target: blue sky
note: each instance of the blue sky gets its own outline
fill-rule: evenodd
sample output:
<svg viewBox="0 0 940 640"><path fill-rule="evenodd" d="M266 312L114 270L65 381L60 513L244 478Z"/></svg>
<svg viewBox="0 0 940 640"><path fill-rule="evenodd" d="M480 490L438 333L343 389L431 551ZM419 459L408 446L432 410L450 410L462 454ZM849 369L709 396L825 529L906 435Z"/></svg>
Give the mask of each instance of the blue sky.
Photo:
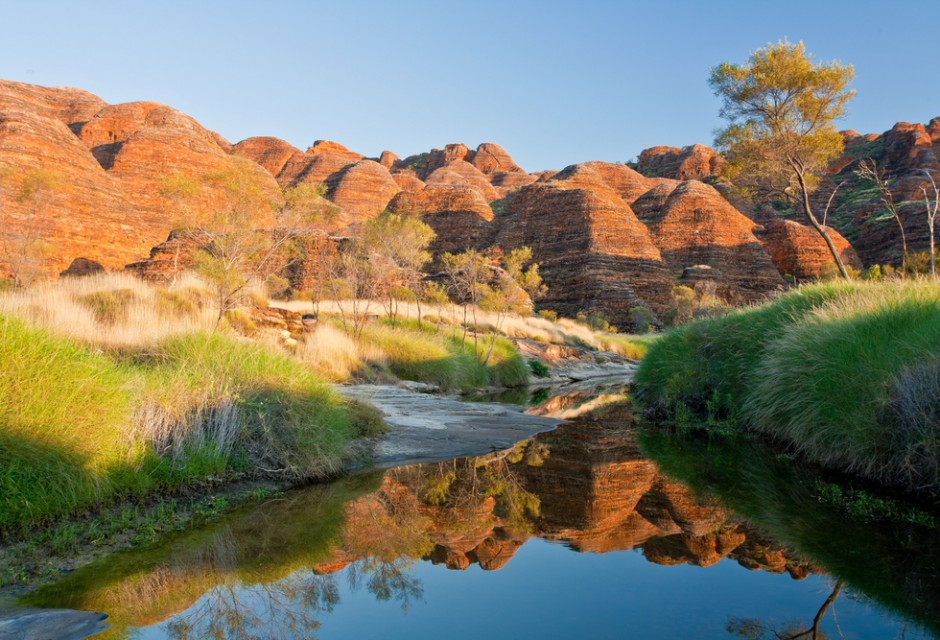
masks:
<svg viewBox="0 0 940 640"><path fill-rule="evenodd" d="M278 136L303 149L317 139L332 139L368 156L389 148L402 156L455 142L498 142L529 172L590 160L625 161L652 145L711 144L719 104L706 85L708 69L723 61L744 62L751 51L777 39L803 40L819 61L839 60L855 66L857 95L840 127L879 133L900 120L923 122L940 115L940 82L936 78L938 0L888 2L823 0L677 1L411 1L253 2L241 1L69 2L0 0L0 79L85 88L112 103L149 99L175 106L234 142L253 135Z"/></svg>

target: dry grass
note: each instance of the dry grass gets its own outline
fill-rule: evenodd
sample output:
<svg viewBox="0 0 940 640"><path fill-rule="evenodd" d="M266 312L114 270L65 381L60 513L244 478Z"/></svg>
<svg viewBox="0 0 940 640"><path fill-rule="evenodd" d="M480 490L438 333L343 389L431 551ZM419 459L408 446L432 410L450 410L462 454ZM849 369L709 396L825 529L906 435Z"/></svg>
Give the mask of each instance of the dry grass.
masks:
<svg viewBox="0 0 940 640"><path fill-rule="evenodd" d="M649 338L602 332L570 319L563 318L553 321L536 316L526 317L511 315L500 317L493 313L477 309L476 326L483 332L490 332L512 338L525 338L547 343L584 346L616 353L629 358L638 359L643 358ZM462 326L464 318L463 308L457 305L425 305L421 307L423 319L441 326ZM321 315L338 316L344 311L348 314L353 305L348 301L322 301L318 307ZM311 303L303 301L271 301L270 305L301 313L309 313L312 309ZM403 319L418 320L417 306L411 303L399 303L398 315ZM369 312L383 317L385 313L381 305L373 303L369 307ZM469 312L466 322L473 323L473 315ZM366 302L359 302L359 308L366 308Z"/></svg>
<svg viewBox="0 0 940 640"><path fill-rule="evenodd" d="M214 326L216 313L209 299L210 294L203 284L194 277L178 282L171 290L154 287L132 275L120 273L108 273L84 278L67 279L0 296L0 315L19 318L30 324L85 344L106 348L139 347L151 345L171 336L209 330Z"/></svg>
<svg viewBox="0 0 940 640"><path fill-rule="evenodd" d="M355 341L340 329L327 322L321 322L313 332L308 333L303 341L298 344L297 353L300 359L322 376L334 382L344 382L362 373L369 363L388 363L384 352L368 343Z"/></svg>

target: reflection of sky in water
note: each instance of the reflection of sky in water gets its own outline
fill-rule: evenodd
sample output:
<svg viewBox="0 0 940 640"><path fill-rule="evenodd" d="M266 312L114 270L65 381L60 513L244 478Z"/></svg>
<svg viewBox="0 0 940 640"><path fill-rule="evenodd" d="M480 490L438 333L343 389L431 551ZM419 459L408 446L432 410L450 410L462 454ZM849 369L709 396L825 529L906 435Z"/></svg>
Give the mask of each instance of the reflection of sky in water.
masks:
<svg viewBox="0 0 940 640"><path fill-rule="evenodd" d="M278 583L301 590L312 581L319 587L311 609L300 604L303 596L288 589L236 589L225 597L235 596L243 614L249 610L264 622L253 630L257 637L281 637L292 612L301 619L303 610L312 611L320 626L314 633L319 638L625 638L731 638L727 626L730 618L758 619L769 629L783 630L790 621L809 624L833 588L829 578L812 575L802 581L763 571L749 571L728 558L706 569L689 565L661 566L648 562L638 550L600 554L576 553L559 544L534 539L525 544L502 570L486 572L475 565L463 572L421 561L405 567L406 586L412 601L405 612L394 590L391 599L380 602L370 590L370 571L360 562L332 576L313 576L304 570ZM821 629L831 638L929 638L884 614L878 606L843 592L827 613ZM138 632L141 639L167 638L172 624L203 609L218 593L204 596L182 615ZM358 569L359 574L352 587L349 572ZM336 605L328 612L331 594ZM197 628L191 637L203 637ZM310 637L302 631L292 637Z"/></svg>

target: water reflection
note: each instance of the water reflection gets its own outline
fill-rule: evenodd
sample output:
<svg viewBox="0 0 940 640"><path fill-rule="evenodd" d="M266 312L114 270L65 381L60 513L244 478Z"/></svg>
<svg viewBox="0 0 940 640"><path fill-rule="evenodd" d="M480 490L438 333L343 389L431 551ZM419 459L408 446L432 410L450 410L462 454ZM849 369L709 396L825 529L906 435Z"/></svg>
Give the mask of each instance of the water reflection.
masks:
<svg viewBox="0 0 940 640"><path fill-rule="evenodd" d="M237 513L213 527L187 533L152 550L117 555L69 575L59 584L30 595L23 604L97 610L110 614L113 627L102 637L237 638L315 637L323 624L365 594L405 613L422 606L433 594L422 579L428 562L458 571L476 566L485 571L502 570L533 537L562 544L576 551L597 554L636 549L654 566L728 567L729 562L753 571L788 575L798 581L827 570L846 577L856 599L865 590L883 603L936 628L935 614L918 610L938 603L926 591L938 587L937 574L924 571L938 554L937 536L926 530L906 534L920 536L917 542L874 533L871 522L860 524L864 532L831 528L846 518L800 492L765 453L755 450L716 450L688 441L673 443L661 434L647 434L639 444L628 403L578 394L544 400L535 411L568 415L571 422L507 450L477 458L401 468L301 490ZM842 579L834 581L795 621L729 614L719 632L725 637L764 638L826 637L820 625L843 590ZM890 585L880 591L845 567L859 564L859 552ZM760 481L734 474L764 464ZM750 490L726 490L738 482L749 482ZM784 496L772 507L765 504L775 491ZM545 576L537 570L527 578L534 585ZM472 589L466 586L466 606L473 608ZM641 451L640 443L661 462L655 463ZM932 547L926 560L910 558ZM758 508L739 495L742 491L759 504ZM839 538L821 546L816 538ZM599 577L594 589L606 589ZM677 636L667 628L662 637Z"/></svg>

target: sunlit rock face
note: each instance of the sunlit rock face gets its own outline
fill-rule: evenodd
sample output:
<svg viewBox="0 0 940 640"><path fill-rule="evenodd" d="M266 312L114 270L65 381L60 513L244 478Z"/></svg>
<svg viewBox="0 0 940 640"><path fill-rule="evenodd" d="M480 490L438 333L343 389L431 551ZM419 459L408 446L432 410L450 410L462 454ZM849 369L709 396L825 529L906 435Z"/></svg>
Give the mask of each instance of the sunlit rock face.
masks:
<svg viewBox="0 0 940 640"><path fill-rule="evenodd" d="M628 205L609 189L580 188L552 181L525 186L507 199L498 210L495 222L497 229L496 242L505 249L525 245L531 247L535 258L542 265L541 271L549 290L541 304L570 316L581 310L601 311L614 321L625 320L633 306L648 306L658 310L665 309L673 281L658 249L653 243L648 230L633 214Z"/></svg>
<svg viewBox="0 0 940 640"><path fill-rule="evenodd" d="M4 242L16 248L38 234L48 249L43 252L40 268L46 275L55 275L65 270L75 258L91 259L110 269L116 269L135 257L146 254L154 239L147 231L147 217L129 200L120 181L105 171L63 121L28 111L0 110L0 169L8 169L0 196L0 232ZM19 198L23 186L31 176L41 176L48 186L33 199ZM0 277L6 273L6 265L0 264Z"/></svg>
<svg viewBox="0 0 940 640"><path fill-rule="evenodd" d="M783 290L784 282L772 259L754 234L757 225L727 202L713 187L697 181L688 181L678 184L665 200L660 210L650 224L650 235L671 271L680 272L689 267L706 264L716 273L718 294L727 301L738 304L758 301Z"/></svg>
<svg viewBox="0 0 940 640"><path fill-rule="evenodd" d="M273 137L260 136L245 139L232 146L232 152L247 158L259 164L273 176L278 177L289 161L298 159L303 155L301 151L283 140Z"/></svg>
<svg viewBox="0 0 940 640"><path fill-rule="evenodd" d="M198 225L206 222L211 211L225 205L226 195L222 177L239 171L235 158L219 145L219 138L189 116L167 106L150 102L136 102L105 107L81 127L78 135L108 174L117 179L128 199L135 205L139 215L138 224L150 235L164 236L181 223L180 206L165 192L164 183L169 176L181 175L193 180L200 186L200 206L190 208L196 218L184 222ZM265 192L273 199L279 190L272 176L252 162L247 169ZM256 226L270 225L270 209L264 206L258 208Z"/></svg>
<svg viewBox="0 0 940 640"><path fill-rule="evenodd" d="M585 162L559 170L527 174L501 146L487 141L473 149L459 142L404 158L385 150L374 160L331 140L318 140L303 151L279 138L257 136L232 144L176 109L150 101L111 105L85 91L0 81L0 164L17 174L36 167L58 177L59 187L48 199L42 272L54 277L79 257L112 269L146 260L150 250L165 241L172 228L207 222L208 213L225 205L219 178L247 163L269 202L278 203L278 190L299 185L320 185L334 212L316 223L317 230L345 235L386 209L420 215L437 231L434 252L501 246L504 252L525 244L532 247L549 290L541 305L570 316L582 311L603 313L616 326L628 326L630 309L642 305L662 316L672 306L671 291L676 285L705 279L716 296L730 304L757 302L782 289L781 273L808 280L829 270L822 241L805 227L755 212L756 224L740 213L721 192L698 180L715 181L723 160L706 146L655 147L640 154L639 172L619 163ZM911 251L925 248L928 237L925 217L911 203L921 199L925 170L939 170L940 117L926 125L901 123L880 136L844 132L846 149L814 196L814 206L822 212L833 187L840 185L829 216L835 242L847 263L857 268L876 262L900 262L897 224L881 215L881 201L852 175L859 159L872 157L886 170L907 234ZM15 240L31 223L31 214L18 196L15 174L0 194L7 223L0 232ZM164 180L179 174L199 184L198 206L185 207L164 189ZM271 227L272 210L263 204L251 224L258 228Z"/></svg>
<svg viewBox="0 0 940 640"><path fill-rule="evenodd" d="M703 181L719 174L722 167L725 163L724 159L712 149L706 146L696 144L682 148L663 146L652 147L641 152L638 158L637 167L638 171L644 175L668 178L679 180L698 180Z"/></svg>
<svg viewBox="0 0 940 640"><path fill-rule="evenodd" d="M483 249L491 244L493 212L484 196L477 190L465 185L429 184L423 188L399 192L387 206L392 212L420 214L422 220L437 233L431 249L436 253L447 251L453 252L469 248Z"/></svg>
<svg viewBox="0 0 940 640"><path fill-rule="evenodd" d="M329 189L328 198L349 215L350 222L359 222L373 218L385 210L393 197L399 192L400 188L385 167L375 161L363 159L331 175L325 182Z"/></svg>
<svg viewBox="0 0 940 640"><path fill-rule="evenodd" d="M834 264L831 252L824 240L816 230L809 226L790 220L781 220L767 223L760 234L761 241L778 271L783 274L788 274L799 280L808 280L833 274ZM854 269L862 269L862 263L857 254L845 238L834 229L825 227L844 263Z"/></svg>

